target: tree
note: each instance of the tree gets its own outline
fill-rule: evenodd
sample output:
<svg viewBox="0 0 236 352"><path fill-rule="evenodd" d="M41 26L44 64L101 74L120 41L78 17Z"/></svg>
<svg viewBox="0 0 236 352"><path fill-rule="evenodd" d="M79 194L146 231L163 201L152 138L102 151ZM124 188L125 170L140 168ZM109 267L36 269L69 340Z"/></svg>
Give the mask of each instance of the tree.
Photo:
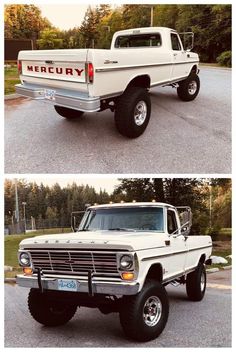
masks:
<svg viewBox="0 0 236 352"><path fill-rule="evenodd" d="M40 50L41 49L58 49L63 47L63 40L61 37L61 32L57 29L56 28L50 29L49 28L40 32L40 39L37 40L37 44Z"/></svg>
<svg viewBox="0 0 236 352"><path fill-rule="evenodd" d="M150 25L150 7L143 5L123 5L122 9L123 27L128 29L129 28L149 27Z"/></svg>
<svg viewBox="0 0 236 352"><path fill-rule="evenodd" d="M50 28L51 24L46 18L41 16L41 11L38 7L34 5L18 4L14 4L10 5L5 5L4 14L5 34L5 38L23 39L27 39L27 38L31 39L38 38L40 31L46 28Z"/></svg>

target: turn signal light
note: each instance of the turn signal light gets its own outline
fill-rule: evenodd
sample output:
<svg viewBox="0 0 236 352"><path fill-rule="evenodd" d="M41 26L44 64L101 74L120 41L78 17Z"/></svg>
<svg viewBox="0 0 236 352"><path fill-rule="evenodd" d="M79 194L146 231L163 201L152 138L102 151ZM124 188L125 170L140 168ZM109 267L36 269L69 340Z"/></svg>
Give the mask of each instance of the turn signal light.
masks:
<svg viewBox="0 0 236 352"><path fill-rule="evenodd" d="M33 273L33 272L32 268L28 267L24 267L23 270L24 274L27 275L32 275Z"/></svg>
<svg viewBox="0 0 236 352"><path fill-rule="evenodd" d="M133 280L134 278L134 273L130 272L123 272L121 275L122 279L125 280Z"/></svg>

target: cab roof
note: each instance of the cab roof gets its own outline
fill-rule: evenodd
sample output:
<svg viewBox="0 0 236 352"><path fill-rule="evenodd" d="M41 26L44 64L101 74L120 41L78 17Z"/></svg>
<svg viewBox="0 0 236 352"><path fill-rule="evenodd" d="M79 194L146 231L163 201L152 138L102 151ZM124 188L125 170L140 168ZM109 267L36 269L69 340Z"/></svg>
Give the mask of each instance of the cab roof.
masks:
<svg viewBox="0 0 236 352"><path fill-rule="evenodd" d="M142 27L140 28L135 28L123 30L115 32L115 35L128 34L135 34L150 33L155 33L161 31L172 31L176 32L176 30L171 28L165 27Z"/></svg>
<svg viewBox="0 0 236 352"><path fill-rule="evenodd" d="M145 206L162 207L168 207L175 208L175 207L167 203L157 202L121 202L119 203L112 203L97 205L89 206L88 209L106 208L125 207L141 207Z"/></svg>

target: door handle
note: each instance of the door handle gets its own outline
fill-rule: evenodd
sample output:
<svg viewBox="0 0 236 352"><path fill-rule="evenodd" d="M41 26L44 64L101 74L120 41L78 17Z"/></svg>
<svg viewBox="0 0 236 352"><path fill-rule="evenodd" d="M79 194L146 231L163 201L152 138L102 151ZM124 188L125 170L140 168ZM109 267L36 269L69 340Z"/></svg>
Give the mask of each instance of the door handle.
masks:
<svg viewBox="0 0 236 352"><path fill-rule="evenodd" d="M177 53L174 53L173 56L177 56Z"/></svg>

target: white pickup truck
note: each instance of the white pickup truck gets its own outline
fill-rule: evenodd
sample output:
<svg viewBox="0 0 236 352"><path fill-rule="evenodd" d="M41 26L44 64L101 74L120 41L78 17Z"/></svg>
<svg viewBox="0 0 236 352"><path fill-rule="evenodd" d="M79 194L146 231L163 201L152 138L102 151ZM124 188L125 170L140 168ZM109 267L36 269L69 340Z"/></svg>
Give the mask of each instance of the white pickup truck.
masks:
<svg viewBox="0 0 236 352"><path fill-rule="evenodd" d="M146 202L142 203L126 203L99 205L88 207L75 233L40 236L23 240L20 244L18 257L24 273L17 276L17 283L22 286L31 288L29 293L28 302L29 311L35 320L46 326L55 326L67 323L74 315L78 306L97 308L103 313L119 312L121 324L126 335L130 338L140 341L146 341L156 338L163 330L167 322L169 310L169 304L165 286L171 283L175 285L186 284L187 294L190 300L199 301L204 297L206 286L206 278L205 263L210 264L210 257L212 249L212 241L210 236L189 236L191 224L191 209L187 207L176 207L163 203Z"/></svg>
<svg viewBox="0 0 236 352"><path fill-rule="evenodd" d="M53 102L56 112L68 119L74 119L86 112L102 111L108 108L115 112L115 123L118 130L121 134L130 138L135 138L141 135L147 127L151 112L151 103L148 91L151 87L170 85L177 88L178 97L185 101L191 101L198 95L200 84L198 73L199 56L195 53L190 52L191 46L184 48L178 33L173 29L161 27L152 27L148 28L139 28L120 31L115 33L113 37L110 50L96 49L46 50L20 51L18 57L18 67L20 75L21 84L16 85L16 92L21 95L40 100L47 100Z"/></svg>

